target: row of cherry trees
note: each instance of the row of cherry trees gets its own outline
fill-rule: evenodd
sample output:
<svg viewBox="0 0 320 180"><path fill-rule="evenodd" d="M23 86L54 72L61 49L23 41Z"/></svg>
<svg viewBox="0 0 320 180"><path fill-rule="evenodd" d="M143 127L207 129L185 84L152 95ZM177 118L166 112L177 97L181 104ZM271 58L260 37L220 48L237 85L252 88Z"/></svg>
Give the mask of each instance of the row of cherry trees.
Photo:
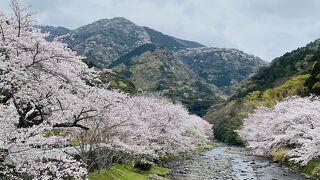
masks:
<svg viewBox="0 0 320 180"><path fill-rule="evenodd" d="M301 164L304 165L314 158L320 157L320 98L318 97L312 96L303 98L297 97L292 97L278 103L275 107L271 108L261 107L256 110L254 114L245 119L243 126L238 132L248 143L249 147L253 149L256 154L269 156L272 151L281 148L286 148L290 149L287 155L289 159Z"/></svg>
<svg viewBox="0 0 320 180"><path fill-rule="evenodd" d="M99 157L94 159L95 162L115 162L114 158L126 155L152 159L157 159L168 153L178 153L189 150L200 143L205 143L212 126L196 116L190 115L184 107L178 104L172 104L158 97L150 96L137 96L133 97L123 93L92 86L95 81L99 81L94 70L88 68L74 52L67 48L66 44L61 43L56 40L49 42L45 40L46 35L41 33L34 25L28 13L18 5L16 1L12 0L13 16L9 17L0 12L0 177L8 177L14 179L28 176L32 179L61 179L67 177L82 179L86 177L92 163L92 157L88 152L99 152ZM78 141L73 150L78 152L76 158L69 152L60 146L69 145L71 140ZM45 146L53 148L55 153L40 148Z"/></svg>

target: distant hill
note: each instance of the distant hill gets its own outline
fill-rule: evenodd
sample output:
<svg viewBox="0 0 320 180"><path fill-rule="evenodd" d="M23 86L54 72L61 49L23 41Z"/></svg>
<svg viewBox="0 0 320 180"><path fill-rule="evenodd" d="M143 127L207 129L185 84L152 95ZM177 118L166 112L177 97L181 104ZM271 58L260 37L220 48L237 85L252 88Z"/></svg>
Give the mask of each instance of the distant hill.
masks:
<svg viewBox="0 0 320 180"><path fill-rule="evenodd" d="M190 41L182 40L163 34L162 33L146 27L141 27L122 17L118 17L110 19L103 19L81 27L71 31L63 31L59 28L44 26L43 31L51 33L53 37L69 34L69 37L64 38L64 41L73 49L81 54L86 56L97 63L104 65L109 65L114 60L135 48L147 43L151 43L169 49L177 49L193 47L205 47L198 43Z"/></svg>
<svg viewBox="0 0 320 180"><path fill-rule="evenodd" d="M230 95L233 91L234 86L238 84L243 80L247 78L255 72L262 66L266 65L266 62L257 57L245 53L236 49L216 48L205 48L190 48L183 50L181 50L175 53L176 57L182 60L186 65L209 83L215 85L225 92L225 93Z"/></svg>
<svg viewBox="0 0 320 180"><path fill-rule="evenodd" d="M163 47L158 47L152 44L147 44L139 47L127 54L114 61L110 66L114 72L116 72L130 79L134 82L136 87L139 91L158 92L164 96L174 101L179 101L186 105L186 106L191 112L202 116L210 106L223 101L224 100L224 96L220 89L213 85L207 83L203 80L195 73L179 60L174 57L173 53L164 49Z"/></svg>
<svg viewBox="0 0 320 180"><path fill-rule="evenodd" d="M316 40L306 46L293 51L273 60L270 65L259 69L256 74L255 74L248 79L242 82L236 92L230 97L228 101L216 106L212 107L204 117L209 121L215 124L215 137L225 142L238 143L242 142L234 131L242 125L242 120L250 114L256 106L271 106L275 105L277 101L281 101L287 97L296 95L303 96L309 95L310 93L320 95L320 40Z"/></svg>
<svg viewBox="0 0 320 180"><path fill-rule="evenodd" d="M70 48L77 51L81 55L85 56L93 63L105 68L111 69L115 72L133 82L136 89L140 92L144 91L151 92L158 92L169 98L173 101L181 101L191 112L203 116L212 105L223 102L233 91L235 86L255 72L260 67L267 63L258 58L235 49L206 48L205 46L199 43L191 41L179 39L162 33L147 27L139 26L124 18L113 18L111 19L103 19L73 30L44 26L42 30L51 33L50 38L63 36L62 40L68 44Z"/></svg>

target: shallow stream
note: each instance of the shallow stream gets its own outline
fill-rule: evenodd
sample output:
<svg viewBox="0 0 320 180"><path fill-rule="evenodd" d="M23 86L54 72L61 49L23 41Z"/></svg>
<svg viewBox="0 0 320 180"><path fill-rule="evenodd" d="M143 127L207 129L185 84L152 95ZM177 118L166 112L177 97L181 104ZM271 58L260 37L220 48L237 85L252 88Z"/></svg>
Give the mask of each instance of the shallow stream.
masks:
<svg viewBox="0 0 320 180"><path fill-rule="evenodd" d="M303 175L288 168L272 161L266 158L253 155L243 147L228 146L219 142L215 149L193 156L181 161L173 162L172 166L171 179L176 180L204 180L219 179L249 180L304 180L308 178Z"/></svg>

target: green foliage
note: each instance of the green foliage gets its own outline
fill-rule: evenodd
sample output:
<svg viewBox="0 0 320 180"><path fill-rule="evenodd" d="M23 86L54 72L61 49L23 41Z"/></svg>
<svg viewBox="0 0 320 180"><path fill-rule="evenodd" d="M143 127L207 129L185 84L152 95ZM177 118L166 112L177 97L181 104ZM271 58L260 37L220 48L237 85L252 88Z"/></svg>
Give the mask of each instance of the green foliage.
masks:
<svg viewBox="0 0 320 180"><path fill-rule="evenodd" d="M251 92L259 90L259 91L263 91L280 85L293 76L300 74L305 74L309 72L312 68L315 62L319 61L320 46L317 44L320 43L316 41L309 44L305 47L301 48L286 54L272 61L271 65L266 67L260 68L258 72L248 80L242 83L235 94L234 94L232 98L240 98L244 97Z"/></svg>
<svg viewBox="0 0 320 180"><path fill-rule="evenodd" d="M137 91L134 84L128 79L122 76L115 73L110 72L106 71L104 71L99 74L99 79L100 81L91 82L87 81L88 84L92 86L98 86L102 83L103 84L108 85L108 89L112 89L119 90L126 93L133 94L137 93ZM100 69L103 70L103 68L101 65L97 64L91 60L87 59L84 59L83 62L87 64L89 68L95 67Z"/></svg>
<svg viewBox="0 0 320 180"><path fill-rule="evenodd" d="M109 68L113 68L121 64L126 64L124 65L130 66L131 64L131 59L137 56L139 56L144 53L148 51L153 52L155 51L156 47L154 44L144 44L134 49L128 53L113 61L109 66Z"/></svg>
<svg viewBox="0 0 320 180"><path fill-rule="evenodd" d="M139 91L160 92L161 94L174 102L178 101L184 104L190 112L201 116L205 114L208 108L213 104L220 102L224 100L222 93L218 88L199 79L191 70L187 68L173 56L173 54L161 48L157 48L154 52L147 51L137 56L125 56L130 58L113 68L114 71L130 79L135 85ZM130 71L130 74L126 73Z"/></svg>
<svg viewBox="0 0 320 180"><path fill-rule="evenodd" d="M137 93L137 91L134 84L128 79L122 76L118 75L114 73L109 72L105 72L101 73L99 78L103 84L108 84L108 89L116 89L122 91L126 93L133 94Z"/></svg>
<svg viewBox="0 0 320 180"><path fill-rule="evenodd" d="M89 174L89 179L92 180L146 180L152 175L156 175L160 177L165 177L169 174L170 170L166 168L160 167L154 166L156 167L151 167L149 170L145 171L134 168L134 162L130 163L120 164L114 164L110 169L106 169L98 170L94 172Z"/></svg>
<svg viewBox="0 0 320 180"><path fill-rule="evenodd" d="M198 144L194 150L195 153L200 153L206 151L212 150L215 146L212 144L199 144L199 146Z"/></svg>
<svg viewBox="0 0 320 180"><path fill-rule="evenodd" d="M258 106L264 106L271 107L275 105L277 101L281 101L287 97L297 95L301 95L305 94L305 90L304 83L310 77L309 73L304 75L299 75L295 76L288 80L284 83L276 87L260 91L259 90L251 92L244 97L238 99L230 100L224 104L215 107L204 116L204 118L210 121L214 124L214 133L216 138L224 142L234 144L238 144L242 145L244 143L235 131L236 130L241 127L243 119L253 112L254 108Z"/></svg>
<svg viewBox="0 0 320 180"><path fill-rule="evenodd" d="M306 81L310 76L309 74L304 74L306 75L301 75L295 76L290 79L283 84L277 87L270 89L268 89L262 92L260 91L254 91L250 93L244 98L245 100L244 102L246 106L253 106L251 107L260 106L265 106L270 107L275 105L277 101L281 101L290 96L301 95L305 94L306 89L304 85Z"/></svg>
<svg viewBox="0 0 320 180"><path fill-rule="evenodd" d="M168 86L163 88L169 89L170 90L164 92L163 95L175 101L178 101L185 105L187 109L191 112L200 116L203 116L212 105L212 104L216 104L222 102L224 97L222 95L216 94L215 94L213 89L210 89L210 85L206 84L205 83L206 88L203 88L204 84L201 84L201 86L196 86L200 84L189 84L184 86L178 85L173 85L168 88Z"/></svg>
<svg viewBox="0 0 320 180"><path fill-rule="evenodd" d="M305 172L307 174L320 178L320 157L318 158L316 158L310 161L306 166L302 167L303 172Z"/></svg>
<svg viewBox="0 0 320 180"><path fill-rule="evenodd" d="M141 161L142 160L135 162L134 167L135 168L139 170L146 171L150 170L152 166L153 165L149 162Z"/></svg>
<svg viewBox="0 0 320 180"><path fill-rule="evenodd" d="M320 62L318 61L314 66L311 72L311 76L309 78L306 82L305 85L307 86L309 94L310 93L314 93L312 94L320 95Z"/></svg>
<svg viewBox="0 0 320 180"><path fill-rule="evenodd" d="M245 144L234 130L238 129L242 124L241 118L242 119L244 115L240 114L240 110L244 111L241 101L242 100L232 100L215 106L212 108L210 110L203 118L214 124L214 130L213 128L215 138L216 138L221 141L228 143L238 145L240 145Z"/></svg>
<svg viewBox="0 0 320 180"><path fill-rule="evenodd" d="M214 126L214 134L217 139L219 139L224 142L227 143L235 145L243 145L244 143L242 139L240 137L235 131L237 129L242 125L242 123L239 118L231 114L232 115L227 115L228 119L225 120Z"/></svg>

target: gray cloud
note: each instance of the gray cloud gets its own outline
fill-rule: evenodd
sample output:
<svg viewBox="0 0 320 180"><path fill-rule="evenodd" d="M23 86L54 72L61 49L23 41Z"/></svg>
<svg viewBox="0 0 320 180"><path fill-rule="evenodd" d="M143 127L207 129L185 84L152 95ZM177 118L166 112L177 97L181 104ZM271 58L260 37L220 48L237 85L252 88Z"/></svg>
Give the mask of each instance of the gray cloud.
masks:
<svg viewBox="0 0 320 180"><path fill-rule="evenodd" d="M320 37L320 12L318 9L320 6L320 0L87 0L86 0L23 0L24 5L32 5L31 9L37 13L35 17L39 24L45 24L57 26L63 26L72 29L76 28L102 18L110 18L118 16L125 17L139 25L147 26L176 37L192 40L202 43L208 46L219 47L237 48L244 51L258 56L268 61L287 52L302 46ZM0 8L8 12L8 0L0 0Z"/></svg>

